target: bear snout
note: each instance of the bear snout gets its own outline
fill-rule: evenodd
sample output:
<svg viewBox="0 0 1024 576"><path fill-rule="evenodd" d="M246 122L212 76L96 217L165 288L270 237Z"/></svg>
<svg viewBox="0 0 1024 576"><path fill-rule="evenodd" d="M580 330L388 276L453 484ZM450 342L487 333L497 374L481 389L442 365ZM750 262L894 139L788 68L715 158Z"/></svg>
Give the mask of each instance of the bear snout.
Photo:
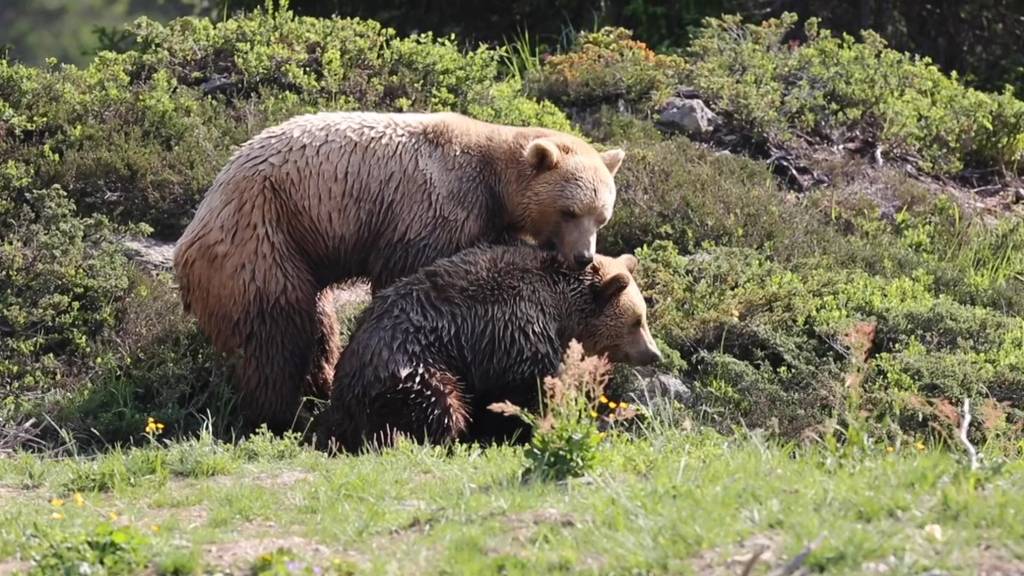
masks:
<svg viewBox="0 0 1024 576"><path fill-rule="evenodd" d="M594 259L594 252L591 250L582 250L574 253L572 259L572 263L580 270L584 269L592 263Z"/></svg>
<svg viewBox="0 0 1024 576"><path fill-rule="evenodd" d="M647 355L648 357L645 365L655 364L659 364L663 361L663 357L660 351L656 348L652 349L649 349Z"/></svg>

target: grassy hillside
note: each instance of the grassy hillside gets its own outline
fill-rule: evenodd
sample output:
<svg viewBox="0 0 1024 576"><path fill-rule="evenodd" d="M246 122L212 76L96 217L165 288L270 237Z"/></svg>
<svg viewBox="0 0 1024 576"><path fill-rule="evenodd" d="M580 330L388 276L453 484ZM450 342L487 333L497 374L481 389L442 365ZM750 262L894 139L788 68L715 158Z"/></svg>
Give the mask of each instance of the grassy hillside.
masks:
<svg viewBox="0 0 1024 576"><path fill-rule="evenodd" d="M831 573L920 573L933 567L963 574L1000 563L1021 570L1017 513L1024 451L1024 165L1024 104L1013 95L971 90L923 60L890 50L874 36L859 43L808 25L808 42L796 48L782 42L790 17L753 27L731 17L706 22L683 55L657 54L618 28L582 34L567 52L543 57L526 44L463 51L455 39L399 35L371 21L301 18L287 12L258 12L216 23L201 19L135 22L124 52L104 52L86 67L0 62L0 567L42 572L83 560L110 573L192 573L224 562L286 574L287 554L260 556L284 545L307 561L370 573L485 572L713 573L729 562L739 574L758 542L770 547L751 573L780 566L817 540L803 568ZM651 374L617 369L609 395L651 406L602 435L586 401L548 407L556 424L531 447L431 449L411 447L355 458L326 458L288 440L233 440L235 413L225 363L182 312L169 274L141 267L124 248L126 234L173 242L234 145L292 114L322 109L456 110L485 120L572 130L601 146L626 147L615 217L599 239L604 253L636 252L654 331L668 360L658 369L686 392L649 402ZM684 85L722 120L716 129L692 140L655 124L661 105ZM964 399L972 406L966 439L984 455L977 470L967 466L960 432ZM339 304L347 319L359 305Z"/></svg>
<svg viewBox="0 0 1024 576"><path fill-rule="evenodd" d="M258 437L233 446L207 438L106 453L97 459L43 460L28 455L0 462L0 558L0 569L37 567L39 573L82 562L96 573L137 573L149 565L162 574L212 573L229 568L236 574L532 574L543 573L738 574L749 565L751 574L768 574L792 562L811 572L846 574L921 574L934 569L946 574L1011 574L1021 571L1020 495L1024 482L1020 461L993 461L998 467L973 474L946 451L909 445L891 452L883 445L851 451L827 446L799 448L754 436L723 437L708 433L665 429L638 436L612 437L599 452L596 473L561 483L523 481L523 454L514 448L435 450L406 445L381 455L329 458L287 441ZM810 547L802 563L796 557Z"/></svg>

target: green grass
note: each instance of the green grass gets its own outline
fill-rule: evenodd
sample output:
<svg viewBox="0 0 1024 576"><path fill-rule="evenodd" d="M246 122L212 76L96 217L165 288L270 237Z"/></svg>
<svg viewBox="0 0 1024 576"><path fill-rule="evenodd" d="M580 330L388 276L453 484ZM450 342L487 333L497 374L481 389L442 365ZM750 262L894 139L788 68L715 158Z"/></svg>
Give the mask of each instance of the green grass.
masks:
<svg viewBox="0 0 1024 576"><path fill-rule="evenodd" d="M284 440L258 436L240 444L223 444L208 437L107 453L95 458L46 458L24 454L0 461L0 568L31 569L33 565L66 566L87 559L113 567L107 573L137 573L149 565L158 573L190 574L233 566L235 570L286 574L289 558L338 573L474 574L599 573L708 574L742 570L744 556L763 544L771 547L751 572L763 574L787 562L812 542L820 542L804 563L812 571L837 574L868 573L872 562L888 565L890 574L919 574L934 568L953 574L975 573L987 562L1000 561L1024 570L1024 525L1018 521L1024 502L1024 464L988 446L984 466L971 473L959 452L941 447L907 446L890 451L883 446L835 449L829 442L796 448L746 434L727 438L712 433L659 430L633 437L610 435L600 449L594 473L568 482L525 482L520 475L526 461L520 448L460 446L448 451L404 444L383 454L331 458Z"/></svg>

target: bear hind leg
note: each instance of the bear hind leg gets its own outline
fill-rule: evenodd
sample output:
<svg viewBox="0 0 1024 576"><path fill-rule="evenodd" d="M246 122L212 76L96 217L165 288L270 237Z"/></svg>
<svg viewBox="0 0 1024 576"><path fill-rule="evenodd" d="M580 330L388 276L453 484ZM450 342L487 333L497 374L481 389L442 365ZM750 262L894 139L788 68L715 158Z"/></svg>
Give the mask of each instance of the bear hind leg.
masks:
<svg viewBox="0 0 1024 576"><path fill-rule="evenodd" d="M308 380L317 337L317 291L312 279L306 279L300 274L294 274L289 279L286 289L273 295L272 304L249 307L248 314L242 316L246 322L244 350L237 367L237 380L240 392L240 408L246 424L253 428L265 423L270 431L278 434L300 427L301 421L302 396Z"/></svg>
<svg viewBox="0 0 1024 576"><path fill-rule="evenodd" d="M319 292L316 299L316 346L311 360L312 364L308 377L305 383L305 393L319 400L327 400L331 393L335 368L340 356L341 351L339 331L340 329L335 308L334 292L330 286Z"/></svg>
<svg viewBox="0 0 1024 576"><path fill-rule="evenodd" d="M392 445L398 436L407 436L417 441L437 445L450 444L460 439L469 427L471 419L468 403L464 399L461 383L455 375L445 370L432 368L421 364L404 371L395 391L379 395L370 411L375 421L366 432L366 442L376 448Z"/></svg>

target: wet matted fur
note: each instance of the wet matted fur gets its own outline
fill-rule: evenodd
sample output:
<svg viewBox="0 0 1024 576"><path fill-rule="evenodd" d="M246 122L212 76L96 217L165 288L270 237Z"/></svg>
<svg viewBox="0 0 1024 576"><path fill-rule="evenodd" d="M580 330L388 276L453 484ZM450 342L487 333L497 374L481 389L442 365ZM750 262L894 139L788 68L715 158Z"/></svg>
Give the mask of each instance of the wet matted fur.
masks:
<svg viewBox="0 0 1024 576"><path fill-rule="evenodd" d="M647 326L645 302L631 274L637 262L630 254L615 259L598 255L592 265L580 271L567 266L557 255L529 246L478 246L434 263L378 293L359 318L336 372L330 407L323 413L316 432L321 447L356 451L365 445L386 446L398 432L422 442L447 443L456 440L507 440L512 434L526 432L519 421L487 411L488 404L507 400L524 407L534 407L541 379L556 372L570 339L578 339L589 354L607 354L614 361L645 365L661 358Z"/></svg>
<svg viewBox="0 0 1024 576"><path fill-rule="evenodd" d="M596 232L611 216L615 199L614 175L624 158L620 150L599 153L580 139L550 130L493 125L455 114L393 114L351 112L302 115L265 130L240 147L216 178L176 247L174 263L185 310L194 316L217 350L239 357L236 379L243 415L251 426L266 423L277 432L292 425L303 393L323 398L329 394L334 368L340 349L329 287L351 278L368 278L375 292L428 263L478 243L525 236L557 248L569 261L592 256Z"/></svg>

